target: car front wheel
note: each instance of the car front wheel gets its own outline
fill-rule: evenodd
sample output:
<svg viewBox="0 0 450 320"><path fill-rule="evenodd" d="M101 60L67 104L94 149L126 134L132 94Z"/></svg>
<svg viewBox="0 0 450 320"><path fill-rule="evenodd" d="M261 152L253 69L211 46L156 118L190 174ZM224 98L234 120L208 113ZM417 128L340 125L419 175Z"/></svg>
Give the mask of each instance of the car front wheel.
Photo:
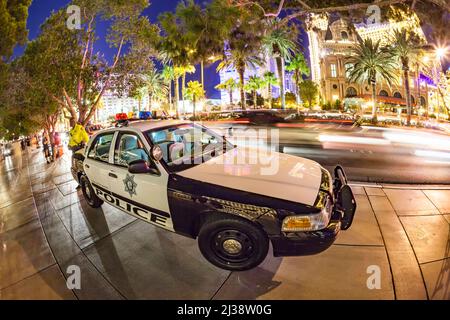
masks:
<svg viewBox="0 0 450 320"><path fill-rule="evenodd" d="M269 240L266 234L260 227L249 221L236 217L215 217L206 222L202 227L199 234L198 239L199 248L203 255L209 262L222 269L233 271L243 271L251 269L259 265L266 258L269 247Z"/></svg>
<svg viewBox="0 0 450 320"><path fill-rule="evenodd" d="M90 206L94 208L98 208L101 207L104 202L95 194L95 191L92 186L89 180L86 176L83 175L80 179L80 183L83 195L86 201Z"/></svg>

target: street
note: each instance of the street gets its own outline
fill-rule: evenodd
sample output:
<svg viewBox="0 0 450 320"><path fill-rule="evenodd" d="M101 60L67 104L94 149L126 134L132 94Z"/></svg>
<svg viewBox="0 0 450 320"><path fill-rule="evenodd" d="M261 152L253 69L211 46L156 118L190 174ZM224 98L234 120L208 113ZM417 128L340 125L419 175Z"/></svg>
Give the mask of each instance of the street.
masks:
<svg viewBox="0 0 450 320"><path fill-rule="evenodd" d="M283 152L315 160L325 167L330 170L338 164L344 166L350 181L382 183L421 184L450 184L450 136L440 132L426 129L390 128L371 127L355 128L330 124L300 124L289 128L290 124L279 124L274 128L212 123L205 123L206 125L223 131L225 135L238 145L250 142L243 139L256 133L260 140L260 144L264 145L266 135L262 133L258 136L258 130L279 130L279 144ZM227 130L233 126L233 131Z"/></svg>

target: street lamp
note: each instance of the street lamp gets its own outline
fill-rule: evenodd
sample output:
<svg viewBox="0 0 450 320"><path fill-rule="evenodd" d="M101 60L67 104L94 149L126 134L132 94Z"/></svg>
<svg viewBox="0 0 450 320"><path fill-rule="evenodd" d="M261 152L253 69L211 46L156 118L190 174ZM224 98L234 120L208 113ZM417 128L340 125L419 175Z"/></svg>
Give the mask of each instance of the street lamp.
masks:
<svg viewBox="0 0 450 320"><path fill-rule="evenodd" d="M447 48L445 47L440 47L436 49L436 55L439 60L440 60L446 56L447 52Z"/></svg>

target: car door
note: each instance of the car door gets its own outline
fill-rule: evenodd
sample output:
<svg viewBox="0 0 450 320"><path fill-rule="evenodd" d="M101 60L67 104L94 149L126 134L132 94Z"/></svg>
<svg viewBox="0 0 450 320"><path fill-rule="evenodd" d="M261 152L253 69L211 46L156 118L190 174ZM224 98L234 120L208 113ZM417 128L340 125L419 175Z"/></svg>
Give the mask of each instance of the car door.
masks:
<svg viewBox="0 0 450 320"><path fill-rule="evenodd" d="M112 147L112 143L114 138L115 132L109 132L98 135L90 145L84 163L84 170L94 188L98 189L99 187L108 191L110 190L110 179L109 174L112 165L110 164L111 154L113 150Z"/></svg>
<svg viewBox="0 0 450 320"><path fill-rule="evenodd" d="M113 178L111 182L111 190L114 196L119 199L118 203L121 209L137 217L160 227L173 231L173 226L169 208L167 192L168 179L168 175L166 171L156 165L149 155L149 147L137 133L131 132L120 131L115 139L114 148L114 164L109 173ZM128 164L137 160L145 160L148 164L156 172L143 174L131 174L128 170Z"/></svg>

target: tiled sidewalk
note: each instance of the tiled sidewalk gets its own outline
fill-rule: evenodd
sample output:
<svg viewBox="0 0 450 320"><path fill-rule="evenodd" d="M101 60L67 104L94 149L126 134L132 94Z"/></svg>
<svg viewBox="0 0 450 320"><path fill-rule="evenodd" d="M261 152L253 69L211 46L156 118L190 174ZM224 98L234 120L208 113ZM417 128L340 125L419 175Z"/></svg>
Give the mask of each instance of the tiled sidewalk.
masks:
<svg viewBox="0 0 450 320"><path fill-rule="evenodd" d="M0 299L450 299L450 190L409 186L399 188L395 186L353 186L359 207L351 230L341 233L336 243L327 251L315 256L280 258L268 257L260 267L246 272L232 273L215 268L202 258L195 241L159 229L130 217L107 205L98 210L90 209L83 199L69 173L70 159L67 155L56 163L47 166L40 151L32 149L23 159L19 154L12 162L0 162ZM72 265L80 266L82 276L82 290L68 290L66 286L67 268ZM373 265L381 270L381 288L370 290L367 285L370 269Z"/></svg>

